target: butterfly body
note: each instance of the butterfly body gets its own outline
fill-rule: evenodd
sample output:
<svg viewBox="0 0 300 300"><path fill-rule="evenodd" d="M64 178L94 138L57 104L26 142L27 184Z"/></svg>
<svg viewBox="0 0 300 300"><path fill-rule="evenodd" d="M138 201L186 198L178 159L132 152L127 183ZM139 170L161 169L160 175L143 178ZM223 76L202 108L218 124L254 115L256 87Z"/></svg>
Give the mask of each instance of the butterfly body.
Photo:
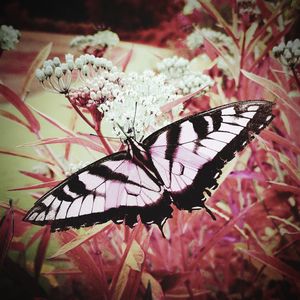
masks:
<svg viewBox="0 0 300 300"><path fill-rule="evenodd" d="M161 229L167 219L172 217L173 208L190 211L205 208L212 215L204 205L204 201L218 185L217 180L222 173L223 166L229 161L250 142L252 138L270 123L273 117L272 112L272 103L264 100L244 101L229 104L184 118L169 125L153 133L141 142L136 141L132 136L125 139L126 151L118 152L97 161L73 174L38 200L34 206L27 214L24 219L37 225L51 224L52 230L65 229L72 227L88 226L112 220L116 223L124 223L132 228L137 222L139 216L143 223L148 224L156 223Z"/></svg>

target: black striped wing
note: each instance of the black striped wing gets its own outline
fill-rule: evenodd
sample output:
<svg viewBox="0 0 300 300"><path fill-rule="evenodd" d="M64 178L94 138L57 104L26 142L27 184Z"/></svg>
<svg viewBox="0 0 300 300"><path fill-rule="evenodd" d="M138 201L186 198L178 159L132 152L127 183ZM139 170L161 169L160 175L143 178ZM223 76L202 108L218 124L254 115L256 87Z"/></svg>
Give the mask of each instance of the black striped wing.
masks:
<svg viewBox="0 0 300 300"><path fill-rule="evenodd" d="M210 195L210 190L216 189L218 185L217 180L220 175L225 164L233 158L237 152L242 150L250 141L257 134L270 123L273 117L272 112L272 103L267 101L246 101L238 102L226 105L188 117L172 124L154 133L144 140L144 144L152 159L154 165L164 181L166 188L170 193L175 205L180 209L191 210L203 208L206 197Z"/></svg>
<svg viewBox="0 0 300 300"><path fill-rule="evenodd" d="M150 168L134 162L129 156L129 152L118 152L97 161L75 173L40 198L26 215L24 220L39 225L51 224L52 230L93 225L111 220L118 224L124 222L130 226L135 226L139 214L143 223L148 224L155 223L161 228L166 220L172 216L172 209L170 205L172 201L180 209L192 210L204 207L205 196L212 189L217 188L217 180L225 164L234 157L235 153L243 149L251 139L270 123L272 119L272 103L265 101L245 101L227 105L185 118L161 129L144 140L141 157L147 157L151 160Z"/></svg>
<svg viewBox="0 0 300 300"><path fill-rule="evenodd" d="M111 220L118 224L124 222L131 227L137 223L137 216L140 215L142 221L146 224L156 223L161 227L167 218L171 216L172 210L170 206L171 201L162 186L149 177L144 169L135 164L128 156L128 152L119 152L97 161L75 173L47 193L35 203L34 207L28 212L23 220L39 225L51 224L51 231L66 229L70 227L78 228L84 226L89 226Z"/></svg>

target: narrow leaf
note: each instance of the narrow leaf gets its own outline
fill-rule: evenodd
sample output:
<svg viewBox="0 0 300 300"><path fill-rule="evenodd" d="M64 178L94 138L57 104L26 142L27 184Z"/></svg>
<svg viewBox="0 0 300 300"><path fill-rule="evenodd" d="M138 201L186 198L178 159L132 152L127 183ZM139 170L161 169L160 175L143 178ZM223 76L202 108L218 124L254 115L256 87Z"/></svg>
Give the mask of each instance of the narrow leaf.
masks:
<svg viewBox="0 0 300 300"><path fill-rule="evenodd" d="M64 127L55 120L45 114L34 108L30 106L32 110L33 110L38 113L41 117L48 121L49 123L53 125L57 128L66 133L69 135L73 136L75 134L72 131Z"/></svg>
<svg viewBox="0 0 300 300"><path fill-rule="evenodd" d="M104 148L92 142L82 138L78 137L74 137L70 136L72 137L51 138L47 138L38 140L38 141L21 145L18 147L31 146L41 145L58 144L71 143L80 145L88 148L97 152L104 152Z"/></svg>
<svg viewBox="0 0 300 300"><path fill-rule="evenodd" d="M0 267L3 264L11 244L12 239L14 234L14 211L10 200L10 207L2 218L0 224Z"/></svg>
<svg viewBox="0 0 300 300"><path fill-rule="evenodd" d="M237 40L237 38L232 30L230 26L220 14L218 11L211 2L212 1L206 0L199 0L199 3L200 1L202 7L217 21L228 35L231 36L236 45L238 45Z"/></svg>
<svg viewBox="0 0 300 300"><path fill-rule="evenodd" d="M26 95L29 91L30 86L32 81L35 76L35 70L41 66L43 62L47 59L51 51L52 47L52 43L53 42L49 43L43 48L42 48L33 61L30 66L25 77L21 92L21 99L24 99Z"/></svg>
<svg viewBox="0 0 300 300"><path fill-rule="evenodd" d="M300 117L300 113L297 108L295 105L294 107L292 103L289 98L289 97L284 89L276 83L270 80L258 75L249 72L245 70L241 70L241 71L246 77L255 82L269 91L277 97L281 99L284 104L292 110L299 117Z"/></svg>
<svg viewBox="0 0 300 300"><path fill-rule="evenodd" d="M22 187L11 189L8 191L16 191L31 190L45 188L51 188L57 185L61 182L61 180L57 180L57 181L46 182L41 184L31 185L30 186Z"/></svg>
<svg viewBox="0 0 300 300"><path fill-rule="evenodd" d="M93 227L89 230L82 234L75 237L74 239L69 242L65 244L57 251L54 254L49 257L49 259L52 259L64 254L68 253L67 252L76 248L85 242L92 238L97 234L108 228L108 226L111 226L111 222L107 222L107 223L96 225L98 226Z"/></svg>
<svg viewBox="0 0 300 300"><path fill-rule="evenodd" d="M31 130L29 126L23 121L13 114L7 111L0 109L0 115L4 117L21 125L25 127L30 130Z"/></svg>
<svg viewBox="0 0 300 300"><path fill-rule="evenodd" d="M143 285L147 290L149 285L150 285L151 289L151 294L153 299L162 299L164 298L164 294L160 284L152 275L146 272L143 272L142 275L141 280Z"/></svg>
<svg viewBox="0 0 300 300"><path fill-rule="evenodd" d="M41 174L31 172L23 171L19 171L20 173L24 175L35 179L43 182L49 182L53 181L53 179L45 176Z"/></svg>
<svg viewBox="0 0 300 300"><path fill-rule="evenodd" d="M38 121L28 107L15 92L10 89L4 85L0 83L0 94L2 94L7 100L9 102L18 110L19 110L21 114L25 117L29 124L32 132L37 133L38 133L40 129L40 125Z"/></svg>
<svg viewBox="0 0 300 300"><path fill-rule="evenodd" d="M272 186L272 188L278 191L283 192L289 192L291 193L300 195L300 188L295 186L289 185L285 183L280 182L268 181Z"/></svg>
<svg viewBox="0 0 300 300"><path fill-rule="evenodd" d="M44 159L40 157L27 154L21 153L15 151L7 150L9 149L0 148L0 153L3 154L14 156L25 158L31 159L37 161L52 165L54 165L54 163L48 160Z"/></svg>
<svg viewBox="0 0 300 300"><path fill-rule="evenodd" d="M38 247L34 262L34 269L35 277L38 278L40 274L46 253L51 234L50 229L51 228L50 226L46 226L44 229L42 237L38 246Z"/></svg>
<svg viewBox="0 0 300 300"><path fill-rule="evenodd" d="M270 256L260 252L243 249L239 249L243 252L253 258L257 260L276 271L277 271L284 276L293 280L298 281L299 281L300 277L300 272L298 272L277 258L273 256Z"/></svg>

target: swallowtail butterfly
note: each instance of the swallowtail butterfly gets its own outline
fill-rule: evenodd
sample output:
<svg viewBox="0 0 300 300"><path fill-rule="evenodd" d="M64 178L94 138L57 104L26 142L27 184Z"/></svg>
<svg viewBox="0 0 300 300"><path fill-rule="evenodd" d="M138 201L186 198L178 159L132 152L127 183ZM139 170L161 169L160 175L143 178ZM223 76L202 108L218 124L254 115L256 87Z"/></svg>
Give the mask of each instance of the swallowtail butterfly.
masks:
<svg viewBox="0 0 300 300"><path fill-rule="evenodd" d="M157 224L161 229L167 219L172 217L173 208L190 211L205 208L212 215L204 203L206 194L218 186L217 180L220 175L225 164L233 158L237 152L242 150L254 137L272 121L272 103L264 100L256 101L242 101L225 105L184 118L158 130L139 143L128 136L125 142L128 150L115 153L105 157L83 168L66 179L61 183L42 196L28 212L23 220L40 225L51 224L51 231L62 230L72 227L77 228L105 222L111 220L117 224L124 223L132 228L137 222L138 215L144 224Z"/></svg>

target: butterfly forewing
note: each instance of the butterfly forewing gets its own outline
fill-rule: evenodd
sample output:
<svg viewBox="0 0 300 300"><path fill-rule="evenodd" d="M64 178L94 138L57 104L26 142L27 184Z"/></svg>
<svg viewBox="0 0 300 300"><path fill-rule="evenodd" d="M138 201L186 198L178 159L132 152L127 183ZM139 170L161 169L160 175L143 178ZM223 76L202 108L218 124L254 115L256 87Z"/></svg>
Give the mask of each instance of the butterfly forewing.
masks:
<svg viewBox="0 0 300 300"><path fill-rule="evenodd" d="M225 164L233 158L236 152L240 151L249 143L251 139L270 123L272 119L272 103L267 101L244 101L223 106L185 118L168 126L149 136L144 142L152 158L154 165L160 174L163 174L163 179L169 192L176 206L180 209L192 210L204 207L204 201L207 195L209 196L212 190L218 186L217 180L220 175Z"/></svg>

